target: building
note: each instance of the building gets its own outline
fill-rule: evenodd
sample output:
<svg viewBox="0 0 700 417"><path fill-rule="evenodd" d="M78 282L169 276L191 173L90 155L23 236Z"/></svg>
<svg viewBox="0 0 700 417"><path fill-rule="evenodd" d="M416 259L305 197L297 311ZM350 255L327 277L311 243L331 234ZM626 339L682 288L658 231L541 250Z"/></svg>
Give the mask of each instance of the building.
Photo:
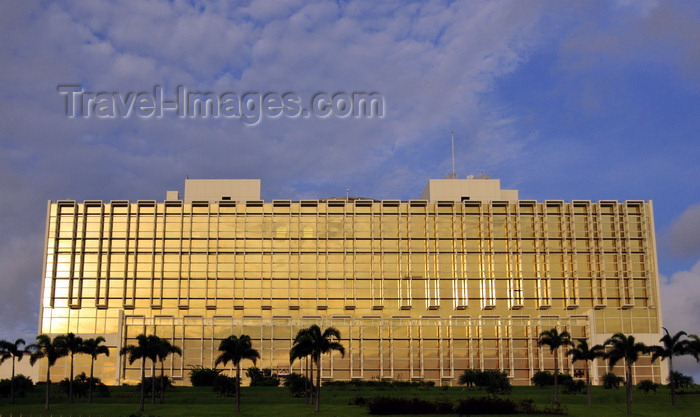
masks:
<svg viewBox="0 0 700 417"><path fill-rule="evenodd" d="M651 345L659 342L661 321L652 204L644 201L520 201L516 190L501 190L499 179L431 179L420 199L405 201L348 197L297 201L284 200L260 201L260 180L186 180L184 199L169 191L165 201L60 201L48 203L45 268L39 324L40 332L54 335L72 331L84 337L105 336L113 354L97 361L96 374L109 384L137 381L141 362L130 365L116 353L142 332L168 338L183 349L183 356L168 359L169 374L185 385L192 366L212 367L220 340L232 334L249 334L263 357L257 366L288 373L291 340L299 329L314 324L339 328L347 354L324 357L322 378L339 380L360 379L428 380L453 385L464 369L504 369L516 384L527 384L534 372L553 368L553 355L537 346L539 332L555 327L595 345L619 330ZM662 380L663 364L642 358L635 367L635 379ZM573 364L561 353L564 370L580 376L583 363ZM67 361L59 361L51 373L60 379L68 374ZM594 381L607 370L601 360L593 371ZM89 367L88 358L79 358L77 373ZM298 362L290 371L301 370Z"/></svg>

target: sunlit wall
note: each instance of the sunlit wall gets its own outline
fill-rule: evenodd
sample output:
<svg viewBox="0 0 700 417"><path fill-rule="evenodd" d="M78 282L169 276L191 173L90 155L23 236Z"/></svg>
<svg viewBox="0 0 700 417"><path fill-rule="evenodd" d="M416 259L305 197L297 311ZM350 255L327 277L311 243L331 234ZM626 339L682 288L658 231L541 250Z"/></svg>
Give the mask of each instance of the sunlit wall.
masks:
<svg viewBox="0 0 700 417"><path fill-rule="evenodd" d="M282 374L289 372L289 348L296 331L313 323L340 329L347 355L325 356L322 377L330 379L424 379L452 385L464 369L504 369L516 384L528 384L533 372L553 368L553 355L537 346L539 332L555 327L598 344L619 330L648 343L657 343L661 326L652 209L649 202L581 201L456 202L339 200L248 202L62 201L49 203L40 332L51 334L74 332L84 337L103 335L112 348L110 358L99 358L95 373L107 383L135 382L140 374L140 361L130 365L116 353L142 332L168 338L183 349L184 355L167 360L168 372L185 385L192 366L213 367L219 341L231 334L249 334L262 357L257 366L271 368ZM662 380L660 366L642 358L635 368L635 379ZM572 363L560 352L564 370L581 377L584 363ZM52 369L52 378L61 379L69 373L64 360ZM594 380L607 371L603 360L593 370ZM81 357L76 373L89 370L89 359ZM295 363L291 371L299 371L302 365Z"/></svg>

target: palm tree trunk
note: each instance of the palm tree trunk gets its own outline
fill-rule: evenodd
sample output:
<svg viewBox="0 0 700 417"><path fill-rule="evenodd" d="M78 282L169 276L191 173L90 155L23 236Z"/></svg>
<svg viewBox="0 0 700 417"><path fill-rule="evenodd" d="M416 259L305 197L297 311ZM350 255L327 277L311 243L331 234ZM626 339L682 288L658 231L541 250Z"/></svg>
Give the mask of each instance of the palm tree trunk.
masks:
<svg viewBox="0 0 700 417"><path fill-rule="evenodd" d="M303 358L304 362L302 362L302 372L304 376L305 388L304 394L305 398L305 403L308 404L309 394L308 373L308 360L305 358Z"/></svg>
<svg viewBox="0 0 700 417"><path fill-rule="evenodd" d="M160 387L160 404L164 404L164 377L164 360L162 360L161 363L161 368Z"/></svg>
<svg viewBox="0 0 700 417"><path fill-rule="evenodd" d="M50 384L51 386L50 377L50 363L47 368L46 389L45 409L49 411L50 401L49 403L50 393Z"/></svg>
<svg viewBox="0 0 700 417"><path fill-rule="evenodd" d="M310 372L310 358L306 357L305 360L306 364L305 375L306 376L305 381L305 398L306 404L312 404L312 385L311 381L312 375Z"/></svg>
<svg viewBox="0 0 700 417"><path fill-rule="evenodd" d="M670 356L669 359L669 382L671 386L671 390L672 406L676 406L676 397L675 386L676 384L674 378L673 367L672 356Z"/></svg>
<svg viewBox="0 0 700 417"><path fill-rule="evenodd" d="M590 366L586 360L586 376L587 396L587 404L589 408L591 405L591 392L590 371Z"/></svg>
<svg viewBox="0 0 700 417"><path fill-rule="evenodd" d="M630 403L633 403L633 394L634 390L633 388L634 386L632 378L634 377L632 375L633 371L632 364L629 365L629 369L630 389Z"/></svg>
<svg viewBox="0 0 700 417"><path fill-rule="evenodd" d="M73 371L74 373L73 364L74 355L71 351L70 371L69 392L69 402L73 404L73 377L74 379Z"/></svg>
<svg viewBox="0 0 700 417"><path fill-rule="evenodd" d="M14 404L15 401L14 396L14 386L15 380L14 382L15 372L15 358L13 355L12 360L12 368L11 387L11 399L10 403L13 404Z"/></svg>
<svg viewBox="0 0 700 417"><path fill-rule="evenodd" d="M94 372L94 355L91 359L90 375L89 386L89 403L92 403L93 396L93 392Z"/></svg>
<svg viewBox="0 0 700 417"><path fill-rule="evenodd" d="M315 412L319 412L320 410L320 387L321 383L320 379L321 375L321 364L320 357L315 360L315 361L317 365L317 369L316 380L317 383L316 388L315 411Z"/></svg>
<svg viewBox="0 0 700 417"><path fill-rule="evenodd" d="M626 384L627 406L627 413L629 414L631 413L632 395L631 383L632 383L631 379L632 375L631 365L628 360L628 362L626 368L627 373Z"/></svg>
<svg viewBox="0 0 700 417"><path fill-rule="evenodd" d="M307 363L308 371L308 379L309 387L308 400L308 404L310 405L314 404L315 393L314 378L314 364L312 360L311 356L310 356Z"/></svg>
<svg viewBox="0 0 700 417"><path fill-rule="evenodd" d="M554 403L558 405L558 358L555 351L554 358Z"/></svg>
<svg viewBox="0 0 700 417"><path fill-rule="evenodd" d="M141 383L140 402L140 406L139 411L143 412L144 411L145 389L145 365L146 360L145 355L142 360L141 375Z"/></svg>
<svg viewBox="0 0 700 417"><path fill-rule="evenodd" d="M154 359L152 362L151 382L150 384L151 390L151 404L155 404L155 380L156 364Z"/></svg>
<svg viewBox="0 0 700 417"><path fill-rule="evenodd" d="M241 411L240 410L240 364L236 364L236 374L235 389L236 411L237 412Z"/></svg>

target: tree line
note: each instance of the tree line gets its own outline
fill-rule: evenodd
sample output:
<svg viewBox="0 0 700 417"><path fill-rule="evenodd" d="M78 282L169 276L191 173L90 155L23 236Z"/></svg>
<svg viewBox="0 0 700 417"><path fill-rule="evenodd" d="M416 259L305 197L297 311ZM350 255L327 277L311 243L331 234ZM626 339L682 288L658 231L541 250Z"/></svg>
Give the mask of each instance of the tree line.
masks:
<svg viewBox="0 0 700 417"><path fill-rule="evenodd" d="M94 382L94 361L100 355L109 356L109 348L104 345L105 339L101 336L89 339L83 339L73 333L52 337L44 334L37 336L36 343L27 345L24 339L18 339L14 342L0 340L0 365L7 359L12 360L12 371L10 397L11 404L15 402L15 363L28 354L32 366L40 359L47 359L46 378L45 409L50 409L51 368L59 358L70 357L69 402L73 403L74 359L75 354L86 354L91 356L88 402L92 403L92 394ZM290 353L290 364L297 360L306 359L308 364L316 367L315 407L315 411L319 411L320 403L320 385L321 355L337 350L344 356L345 350L340 341L342 336L336 328L330 327L322 331L318 325L313 325L308 328L300 330L294 340ZM164 404L165 379L164 364L166 359L173 354L183 355L181 348L172 344L166 339L153 335L140 334L136 338L136 344L128 345L122 348L119 353L127 358L130 364L141 359L141 381L139 405L139 411L144 411L147 360L151 361L151 375L155 376L157 363L160 362L160 402ZM236 411L240 411L240 363L244 360L250 360L255 364L260 357L259 351L253 348L251 338L244 334L239 336L232 335L222 340L218 349L220 353L215 360L215 366L221 364L225 366L230 362L236 370L235 383L235 397ZM151 403L155 404L155 378L151 377ZM313 375L312 368L309 375Z"/></svg>
<svg viewBox="0 0 700 417"><path fill-rule="evenodd" d="M86 354L91 356L91 360L89 384L89 400L92 404L94 380L94 361L100 355L109 356L109 349L104 345L105 339L101 335L94 338L86 339L76 336L73 332L63 335L59 335L53 338L43 334L36 337L36 343L28 345L21 338L14 341L0 340L0 365L7 359L11 359L12 363L10 401L13 405L15 398L15 363L27 355L32 366L40 359L47 359L46 394L45 407L48 411L50 404L50 369L60 357L70 357L69 400L72 404L74 399L73 390L74 374L74 355L79 354Z"/></svg>
<svg viewBox="0 0 700 417"><path fill-rule="evenodd" d="M587 339L576 339L576 346L569 332L553 328L541 333L537 339L538 347L548 347L554 358L554 403L558 403L558 349L565 347L570 347L565 354L572 357L572 362L584 361L586 370L587 403L591 405L590 364L598 358L605 358L611 369L623 359L625 363L625 382L628 414L631 412L632 394L632 365L643 355L651 355L651 361L668 359L672 404L676 406L676 397L673 364L673 357L689 355L700 361L700 337L681 331L672 336L664 327L664 336L660 339L661 345L648 346L635 340L635 336L615 333L601 345L589 346ZM84 340L73 333L52 337L43 334L36 337L36 343L27 346L23 339L18 339L14 342L0 340L0 364L10 358L12 363L12 378L10 396L11 404L15 401L14 385L15 373L15 363L28 354L32 366L40 359L47 359L46 378L46 410L50 405L50 370L59 358L70 357L69 401L73 402L73 363L75 354L88 354L91 358L88 400L91 404L94 381L94 362L99 355L109 356L109 349L104 345L105 339L101 336ZM341 342L341 332L333 326L323 330L316 324L298 331L290 350L290 364L297 360L303 361L302 367L305 373L305 395L307 404L313 404L316 412L320 411L321 365L321 356L337 351L344 356L345 349ZM127 357L130 364L141 359L140 411L144 411L145 395L145 372L147 360L151 360L151 402L155 403L155 376L157 363L160 362L160 403L164 402L165 379L164 362L172 354L182 355L181 349L168 341L155 335L140 334L136 338L136 344L123 347L118 353ZM220 353L215 360L215 365L231 363L236 370L235 385L235 397L236 411L240 411L240 363L244 360L251 360L255 365L260 356L259 351L253 348L251 338L243 333L239 336L232 335L222 340L218 349Z"/></svg>
<svg viewBox="0 0 700 417"><path fill-rule="evenodd" d="M570 334L566 331L560 332L555 328L544 331L538 337L538 347L549 347L551 353L554 357L554 403L558 403L558 377L559 371L557 350L566 346L572 347L565 354L572 357L572 363L581 360L585 362L586 373L587 405L591 406L590 373L590 365L597 357L606 359L611 370L619 361L624 360L627 413L631 413L632 397L632 367L642 355L651 355L651 362L668 359L669 363L669 382L671 390L671 405L676 406L676 384L674 380L676 374L673 370L673 358L679 356L690 355L700 362L700 337L696 335L689 335L684 331L680 331L672 336L664 326L663 328L664 334L660 341L661 345L648 346L641 342L636 341L634 336L621 333L615 333L601 345L597 344L590 348L586 339L576 339L579 344L575 345Z"/></svg>

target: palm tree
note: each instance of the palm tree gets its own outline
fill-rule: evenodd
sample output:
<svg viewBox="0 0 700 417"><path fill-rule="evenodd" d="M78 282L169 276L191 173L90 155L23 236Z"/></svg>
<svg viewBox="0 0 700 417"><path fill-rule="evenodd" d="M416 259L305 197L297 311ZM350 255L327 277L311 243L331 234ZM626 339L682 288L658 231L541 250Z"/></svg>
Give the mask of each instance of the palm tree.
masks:
<svg viewBox="0 0 700 417"><path fill-rule="evenodd" d="M344 356L345 350L342 344L340 344L341 336L339 330L334 327L328 327L322 333L319 325L312 325L304 332L305 334L302 338L304 344L308 343L311 349L311 357L313 362L316 366L316 392L315 411L320 412L320 387L321 365L321 356L326 353L332 353L332 351L337 350ZM309 340L305 340L307 337Z"/></svg>
<svg viewBox="0 0 700 417"><path fill-rule="evenodd" d="M182 356L182 351L179 347L172 344L166 339L161 338L160 343L158 347L158 352L157 357L161 364L160 389L160 403L163 404L164 402L164 393L165 389L164 376L164 362L169 355L173 354L177 354Z"/></svg>
<svg viewBox="0 0 700 417"><path fill-rule="evenodd" d="M46 390L45 409L49 411L50 401L50 387L51 383L50 376L50 370L57 360L62 357L67 356L68 353L65 344L65 336L56 336L53 340L48 336L44 334L36 336L37 343L29 346L26 348L32 350L30 357L30 364L33 366L40 358L46 358L48 362L47 366L46 383Z"/></svg>
<svg viewBox="0 0 700 417"><path fill-rule="evenodd" d="M579 344L575 347L567 351L566 354L572 356L572 362L576 362L577 360L581 360L585 361L586 373L587 399L587 403L590 408L591 404L591 393L590 368L589 361L593 361L597 358L604 356L604 347L601 345L595 345L590 349L586 340L587 339L577 339Z"/></svg>
<svg viewBox="0 0 700 417"><path fill-rule="evenodd" d="M611 370L619 360L625 359L625 379L627 402L627 414L631 413L632 393L632 365L638 360L639 354L649 353L649 348L643 343L636 341L633 335L627 336L622 333L616 333L604 343L605 347L609 345L613 348L604 356L609 360L609 366Z"/></svg>
<svg viewBox="0 0 700 417"><path fill-rule="evenodd" d="M305 393L306 403L309 404L313 403L313 396L311 387L312 375L310 375L310 358L312 353L311 338L307 335L308 329L300 329L294 340L292 348L290 350L290 365L297 359L306 359L305 380ZM311 373L314 371L311 368Z"/></svg>
<svg viewBox="0 0 700 417"><path fill-rule="evenodd" d="M102 354L109 356L109 348L101 343L105 342L105 338L101 336L96 337L88 339L83 341L82 352L91 356L90 374L89 387L89 403L92 403L93 394L94 374L94 363L97 357Z"/></svg>
<svg viewBox="0 0 700 417"><path fill-rule="evenodd" d="M82 353L82 349L83 339L70 332L64 336L64 341L67 352L70 357L70 368L69 391L69 402L72 403L73 401L73 390L74 368L74 355L77 353Z"/></svg>
<svg viewBox="0 0 700 417"><path fill-rule="evenodd" d="M130 364L139 359L142 359L141 374L140 406L139 411L144 411L145 385L145 375L146 359L150 359L153 363L153 370L155 367L155 363L157 359L158 349L158 337L153 335L146 336L144 333L137 336L137 345L130 345L123 347L120 351L120 355L128 355L128 359Z"/></svg>
<svg viewBox="0 0 700 417"><path fill-rule="evenodd" d="M227 338L222 340L218 349L221 353L215 361L215 366L222 362L226 366L229 361L236 367L235 396L236 404L236 412L240 412L240 363L244 358L252 361L255 366L256 360L260 358L260 354L257 350L252 348L252 343L249 335L242 335L239 337L232 335Z"/></svg>
<svg viewBox="0 0 700 417"><path fill-rule="evenodd" d="M687 332L681 331L672 336L671 336L666 328L662 327L665 333L664 335L660 340L663 344L663 346L653 346L649 348L652 353L651 359L652 363L658 358L664 359L668 359L669 365L669 381L671 388L672 406L676 406L676 397L673 367L673 356L681 356L690 353L688 348L689 344L688 340L681 340L682 337L687 335Z"/></svg>
<svg viewBox="0 0 700 417"><path fill-rule="evenodd" d="M158 355L160 351L160 346L162 342L161 338L155 335L148 335L148 342L151 349L151 355L148 356L151 361L151 376L150 380L151 398L151 404L155 404L155 380L156 368L158 359ZM142 381L142 386L146 382Z"/></svg>
<svg viewBox="0 0 700 417"><path fill-rule="evenodd" d="M557 350L562 346L573 345L570 334L566 331L562 331L561 335L555 327L547 331L543 331L540 335L538 341L538 346L549 346L550 350L554 357L554 403L558 405L558 375L559 371Z"/></svg>
<svg viewBox="0 0 700 417"><path fill-rule="evenodd" d="M11 385L10 398L10 403L14 405L15 399L14 394L15 360L19 361L23 358L24 354L31 354L27 349L23 349L19 346L25 345L25 341L19 337L14 343L4 340L0 340L0 365L7 359L12 359Z"/></svg>
<svg viewBox="0 0 700 417"><path fill-rule="evenodd" d="M692 334L687 337L689 338L688 343L688 353L696 359L696 361L700 361L700 336Z"/></svg>

